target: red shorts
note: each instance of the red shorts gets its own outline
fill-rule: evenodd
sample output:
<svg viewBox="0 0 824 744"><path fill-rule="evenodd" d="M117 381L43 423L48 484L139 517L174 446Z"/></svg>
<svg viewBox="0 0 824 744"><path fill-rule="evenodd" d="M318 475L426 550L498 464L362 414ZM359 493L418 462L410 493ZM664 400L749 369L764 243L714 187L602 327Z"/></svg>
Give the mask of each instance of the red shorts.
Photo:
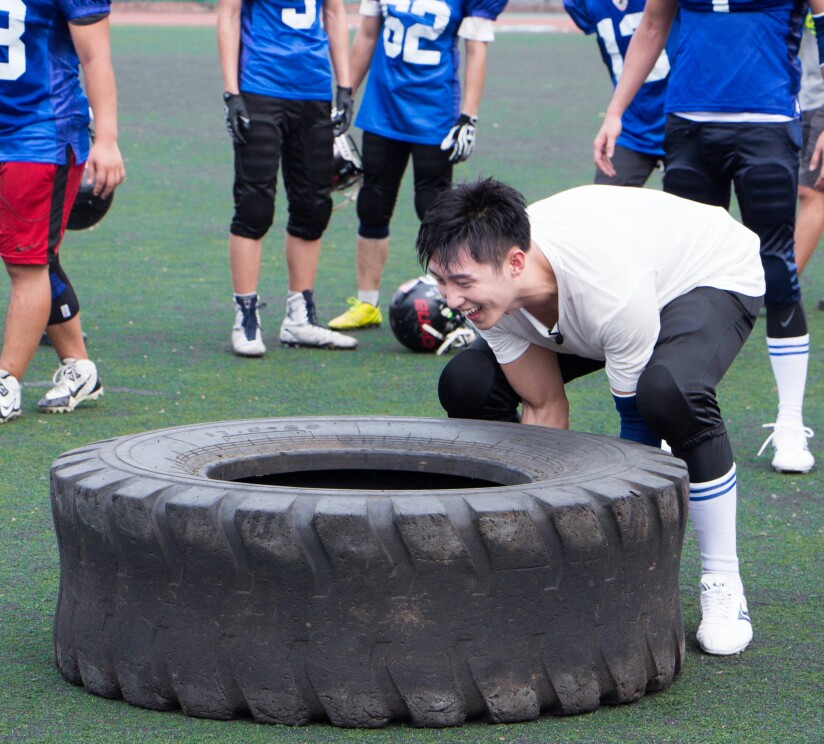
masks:
<svg viewBox="0 0 824 744"><path fill-rule="evenodd" d="M20 162L0 162L0 255L5 263L13 264L46 265L50 254L56 254L63 236L71 209L76 197L84 170L84 165L75 165L72 156L68 165L61 165Z"/></svg>

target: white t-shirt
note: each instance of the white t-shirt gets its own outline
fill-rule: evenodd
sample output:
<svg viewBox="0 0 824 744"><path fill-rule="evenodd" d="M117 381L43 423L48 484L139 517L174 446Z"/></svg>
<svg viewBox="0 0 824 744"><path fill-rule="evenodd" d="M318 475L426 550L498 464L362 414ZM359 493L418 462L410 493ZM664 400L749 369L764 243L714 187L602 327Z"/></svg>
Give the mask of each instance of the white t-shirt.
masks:
<svg viewBox="0 0 824 744"><path fill-rule="evenodd" d="M569 190L529 206L532 239L551 264L558 282L559 321L552 331L562 333L563 343L558 345L545 326L524 309L503 317L495 327L482 332L502 365L516 360L533 344L556 351L606 361L606 374L613 389L631 394L652 353L660 331L659 311L675 298L704 285L756 297L765 294L765 279L760 259L758 237L722 210L649 189L593 185Z"/></svg>

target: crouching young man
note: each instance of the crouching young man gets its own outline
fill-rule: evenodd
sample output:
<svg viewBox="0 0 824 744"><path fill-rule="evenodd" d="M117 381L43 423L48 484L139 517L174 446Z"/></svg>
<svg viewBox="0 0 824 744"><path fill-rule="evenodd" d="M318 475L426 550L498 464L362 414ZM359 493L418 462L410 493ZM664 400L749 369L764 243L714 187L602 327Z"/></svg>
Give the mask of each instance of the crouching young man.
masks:
<svg viewBox="0 0 824 744"><path fill-rule="evenodd" d="M439 196L423 220L417 239L418 259L435 277L450 307L461 311L480 332L482 340L458 355L444 368L439 385L440 401L451 417L518 421L517 406L522 405L521 423L568 429L569 409L563 383L604 367L621 421L621 437L657 447L664 437L675 455L687 462L690 481L690 511L701 554L699 646L707 653L726 655L741 652L752 639L752 628L739 572L736 542L736 471L729 439L718 405L715 388L751 332L765 289L758 237L721 210L656 191L608 186L587 186L564 192L527 207L523 195L504 183L490 179L464 184Z"/></svg>

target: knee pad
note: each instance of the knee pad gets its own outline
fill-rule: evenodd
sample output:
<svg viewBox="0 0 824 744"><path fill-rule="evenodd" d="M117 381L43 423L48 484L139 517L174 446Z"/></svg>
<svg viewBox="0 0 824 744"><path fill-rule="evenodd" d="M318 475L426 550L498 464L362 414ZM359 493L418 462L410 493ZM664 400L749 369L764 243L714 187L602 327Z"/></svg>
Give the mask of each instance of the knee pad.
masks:
<svg viewBox="0 0 824 744"><path fill-rule="evenodd" d="M275 207L274 200L268 195L248 190L235 201L235 213L231 225L230 232L234 235L255 240L259 240L264 237L274 222Z"/></svg>
<svg viewBox="0 0 824 744"><path fill-rule="evenodd" d="M332 197L327 193L323 195L312 196L311 203L303 202L297 204L289 203L289 216L286 229L289 234L307 241L313 241L321 238L330 220L332 211Z"/></svg>
<svg viewBox="0 0 824 744"><path fill-rule="evenodd" d="M55 254L49 261L49 277L51 288L51 310L48 325L55 325L69 321L79 313L80 307L76 295L70 282L60 265L58 258Z"/></svg>
<svg viewBox="0 0 824 744"><path fill-rule="evenodd" d="M664 189L667 193L694 201L706 204L728 207L730 196L729 186L708 183L707 178L700 172L684 165L667 163L664 174Z"/></svg>
<svg viewBox="0 0 824 744"><path fill-rule="evenodd" d="M394 204L387 208L382 199L379 191L374 188L364 184L358 193L357 204L357 214L359 222L358 234L363 237L373 239L382 239L389 236L389 227L393 210Z"/></svg>
<svg viewBox="0 0 824 744"><path fill-rule="evenodd" d="M443 369L439 380L438 393L440 403L450 418L460 418L505 421L518 421L517 407L520 400L506 380L501 369L488 353L474 349L467 349L455 356Z"/></svg>
<svg viewBox="0 0 824 744"><path fill-rule="evenodd" d="M794 338L805 335L809 332L802 302L798 302L782 309L769 308L766 315L767 325L767 336L774 339L787 338Z"/></svg>
<svg viewBox="0 0 824 744"><path fill-rule="evenodd" d="M704 396L699 393L691 394L684 390L669 368L661 364L654 364L643 372L638 382L636 396L638 407L645 421L654 433L667 441L673 449L681 445L699 434L705 428L715 426L720 420L714 396Z"/></svg>

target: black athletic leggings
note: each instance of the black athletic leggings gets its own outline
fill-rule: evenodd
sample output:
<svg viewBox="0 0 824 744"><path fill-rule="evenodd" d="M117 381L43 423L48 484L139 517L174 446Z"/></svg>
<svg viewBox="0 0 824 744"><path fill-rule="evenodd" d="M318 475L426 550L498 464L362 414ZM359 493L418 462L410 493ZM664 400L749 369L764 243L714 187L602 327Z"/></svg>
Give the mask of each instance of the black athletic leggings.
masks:
<svg viewBox="0 0 824 744"><path fill-rule="evenodd" d="M652 355L638 382L636 393L639 408L650 429L669 443L674 454L687 462L692 482L706 482L725 475L733 464L732 451L716 397L716 388L752 330L762 299L708 287L699 287L669 303L661 312L661 330ZM518 421L517 408L521 400L509 383L489 346L480 339L447 363L440 377L438 390L441 403L450 417L508 421ZM587 359L559 352L558 358L564 383L604 367L604 361Z"/></svg>

